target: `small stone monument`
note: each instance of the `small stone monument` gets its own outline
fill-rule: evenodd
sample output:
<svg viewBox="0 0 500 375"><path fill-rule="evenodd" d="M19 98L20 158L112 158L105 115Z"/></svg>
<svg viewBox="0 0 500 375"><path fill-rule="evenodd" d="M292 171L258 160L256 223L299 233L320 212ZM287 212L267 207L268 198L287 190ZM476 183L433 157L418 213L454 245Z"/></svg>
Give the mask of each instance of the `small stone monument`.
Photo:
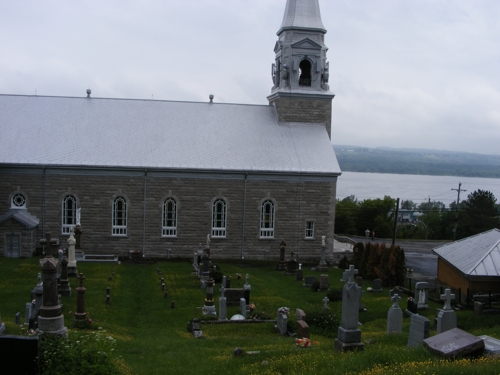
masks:
<svg viewBox="0 0 500 375"><path fill-rule="evenodd" d="M282 271L286 270L285 255L286 248L286 244L284 240L282 240L280 244L280 258L279 263L277 267L277 270Z"/></svg>
<svg viewBox="0 0 500 375"><path fill-rule="evenodd" d="M299 263L298 268L296 272L296 281L302 281L303 279L303 271L301 267L303 266L301 265L303 264Z"/></svg>
<svg viewBox="0 0 500 375"><path fill-rule="evenodd" d="M329 275L327 274L324 274L320 275L320 280L319 291L327 291L329 287Z"/></svg>
<svg viewBox="0 0 500 375"><path fill-rule="evenodd" d="M326 296L325 296L322 301L323 303L323 309L328 310L329 310L329 308L328 304L330 301L328 297Z"/></svg>
<svg viewBox="0 0 500 375"><path fill-rule="evenodd" d="M58 296L57 279L57 262L52 255L52 246L56 245L56 240L51 238L51 233L47 231L45 239L40 240L40 242L45 248L46 257L39 261L42 273L43 287L43 304L40 310L40 315L38 318L38 332L41 334L45 333L61 335L67 337L67 329L64 325L64 317L62 314L61 307Z"/></svg>
<svg viewBox="0 0 500 375"><path fill-rule="evenodd" d="M389 310L387 316L387 327L386 332L389 334L395 333L399 334L402 333L403 317L403 313L399 306L398 301L402 298L398 294L394 294L391 298L393 304Z"/></svg>
<svg viewBox="0 0 500 375"><path fill-rule="evenodd" d="M343 288L342 307L342 321L341 325L338 329L338 337L335 341L335 349L342 352L347 351L360 350L364 350L364 345L361 341L361 332L358 327L359 311L359 299L360 289L354 281L354 277L359 271L355 270L353 265L350 265L349 270L346 270L344 275L348 277L347 281Z"/></svg>
<svg viewBox="0 0 500 375"><path fill-rule="evenodd" d="M374 279L373 282L372 286L373 292L382 292L382 281L379 279Z"/></svg>
<svg viewBox="0 0 500 375"><path fill-rule="evenodd" d="M417 301L417 309L420 310L424 310L428 309L429 284L426 282L417 282L415 285L415 298Z"/></svg>
<svg viewBox="0 0 500 375"><path fill-rule="evenodd" d="M310 338L310 333L308 324L303 320L297 320L296 323L296 331L297 337L301 338L306 337L306 338Z"/></svg>
<svg viewBox="0 0 500 375"><path fill-rule="evenodd" d="M67 297L71 297L71 287L68 278L68 259L64 256L61 261L61 273L60 280L59 295Z"/></svg>
<svg viewBox="0 0 500 375"><path fill-rule="evenodd" d="M322 238L322 244L320 261L318 267L317 265L317 270L320 272L326 272L328 271L328 267L326 261L326 236L323 235Z"/></svg>
<svg viewBox="0 0 500 375"><path fill-rule="evenodd" d="M305 279L303 286L306 287L312 287L312 285L317 279L317 277L315 276L306 276Z"/></svg>
<svg viewBox="0 0 500 375"><path fill-rule="evenodd" d="M205 304L203 308L203 315L212 315L216 316L216 310L214 304L214 295L213 291L214 281L210 276L206 281L206 293Z"/></svg>
<svg viewBox="0 0 500 375"><path fill-rule="evenodd" d="M246 300L244 298L240 298L240 313L246 320L247 316L247 307Z"/></svg>
<svg viewBox="0 0 500 375"><path fill-rule="evenodd" d="M249 283L249 274L246 274L246 279L245 283L243 287L243 292L247 307L247 311L249 308L250 300L251 286Z"/></svg>
<svg viewBox="0 0 500 375"><path fill-rule="evenodd" d="M285 275L297 276L296 275L298 267L298 262L295 258L295 253L292 251L290 255L290 257L286 263L286 270Z"/></svg>
<svg viewBox="0 0 500 375"><path fill-rule="evenodd" d="M223 279L220 291L221 295L219 299L219 320L227 320L227 300L224 294L225 290L226 280L226 276L223 276Z"/></svg>
<svg viewBox="0 0 500 375"><path fill-rule="evenodd" d="M410 327L407 347L414 348L418 346L423 343L423 340L429 337L430 321L426 318L418 314L413 314L410 319Z"/></svg>
<svg viewBox="0 0 500 375"><path fill-rule="evenodd" d="M86 289L83 285L83 281L85 280L83 273L80 273L79 277L76 278L79 280L79 285L76 289L77 293L77 310L75 314L74 323L75 327L79 328L83 328L87 327L88 323L86 314L85 309L85 303L84 296Z"/></svg>
<svg viewBox="0 0 500 375"><path fill-rule="evenodd" d="M451 293L451 289L445 289L445 294L441 295L440 299L445 301L443 309L439 313L437 319L437 335L451 329L457 328L457 319L455 311L451 307L451 300L455 299L455 295Z"/></svg>
<svg viewBox="0 0 500 375"><path fill-rule="evenodd" d="M278 309L277 322L276 328L277 328L280 334L284 336L288 335L288 330L287 325L288 321L289 309L285 307L282 307Z"/></svg>
<svg viewBox="0 0 500 375"><path fill-rule="evenodd" d="M68 245L68 277L75 277L75 279L78 275L77 268L77 264L75 254L76 240L74 236L74 230L72 226L71 229L70 236L67 241Z"/></svg>

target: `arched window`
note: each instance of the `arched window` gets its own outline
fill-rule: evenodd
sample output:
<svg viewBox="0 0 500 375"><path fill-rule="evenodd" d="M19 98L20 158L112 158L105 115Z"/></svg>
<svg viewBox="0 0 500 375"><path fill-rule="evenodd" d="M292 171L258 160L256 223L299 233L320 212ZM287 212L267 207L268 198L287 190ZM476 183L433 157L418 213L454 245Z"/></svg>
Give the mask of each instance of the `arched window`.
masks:
<svg viewBox="0 0 500 375"><path fill-rule="evenodd" d="M260 238L274 238L274 215L275 211L274 208L274 204L271 200L267 200L262 203L261 209L260 228Z"/></svg>
<svg viewBox="0 0 500 375"><path fill-rule="evenodd" d="M112 235L121 236L127 236L127 203L125 198L119 196L114 199L113 203L112 212Z"/></svg>
<svg viewBox="0 0 500 375"><path fill-rule="evenodd" d="M26 197L23 195L25 194L17 193L14 195L13 196L11 202L11 208L26 208Z"/></svg>
<svg viewBox="0 0 500 375"><path fill-rule="evenodd" d="M162 214L162 237L173 237L177 236L177 206L176 202L173 198L169 198L164 201L163 205Z"/></svg>
<svg viewBox="0 0 500 375"><path fill-rule="evenodd" d="M299 86L311 86L311 64L309 60L305 59L301 61L299 65L300 71Z"/></svg>
<svg viewBox="0 0 500 375"><path fill-rule="evenodd" d="M221 199L217 199L213 204L212 209L212 231L211 237L226 237L226 205L225 201Z"/></svg>
<svg viewBox="0 0 500 375"><path fill-rule="evenodd" d="M62 204L62 234L69 234L71 231L71 227L76 225L76 214L77 204L76 200L73 196L69 195L63 199Z"/></svg>

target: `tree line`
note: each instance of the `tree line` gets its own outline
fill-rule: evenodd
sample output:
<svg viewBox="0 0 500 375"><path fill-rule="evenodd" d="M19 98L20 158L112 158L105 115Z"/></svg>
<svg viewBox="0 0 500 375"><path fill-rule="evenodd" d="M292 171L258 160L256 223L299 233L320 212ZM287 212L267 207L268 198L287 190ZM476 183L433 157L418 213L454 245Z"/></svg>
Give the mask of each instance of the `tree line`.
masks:
<svg viewBox="0 0 500 375"><path fill-rule="evenodd" d="M396 238L405 239L451 240L464 238L496 228L500 228L500 205L494 195L489 191L478 189L468 195L467 199L459 203L453 202L448 207L441 201L430 201L417 204L410 200L402 200L399 208L415 211L421 213L417 221L408 223L399 223L396 227ZM337 199L335 222L335 234L364 236L366 230L374 233L376 237L389 238L393 237L396 208L396 199L386 196L382 199L368 199L360 201L353 194L341 200Z"/></svg>

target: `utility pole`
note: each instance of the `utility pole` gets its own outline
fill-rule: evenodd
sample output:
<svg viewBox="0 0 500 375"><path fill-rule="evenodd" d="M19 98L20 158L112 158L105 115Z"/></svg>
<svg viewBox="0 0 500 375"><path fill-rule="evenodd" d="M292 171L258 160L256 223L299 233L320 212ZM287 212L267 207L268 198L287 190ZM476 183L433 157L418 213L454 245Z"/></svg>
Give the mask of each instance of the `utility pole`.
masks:
<svg viewBox="0 0 500 375"><path fill-rule="evenodd" d="M392 243L393 247L395 244L397 228L398 216L399 212L399 208L400 198L397 198L396 205L396 211L394 219L394 226Z"/></svg>
<svg viewBox="0 0 500 375"><path fill-rule="evenodd" d="M457 240L456 239L456 237L458 218L458 213L460 198L460 192L462 191L466 191L468 190L461 189L461 182L459 182L459 184L458 189L452 189L454 188L450 189L453 190L457 191L457 199L456 212L454 228L453 235L453 241Z"/></svg>

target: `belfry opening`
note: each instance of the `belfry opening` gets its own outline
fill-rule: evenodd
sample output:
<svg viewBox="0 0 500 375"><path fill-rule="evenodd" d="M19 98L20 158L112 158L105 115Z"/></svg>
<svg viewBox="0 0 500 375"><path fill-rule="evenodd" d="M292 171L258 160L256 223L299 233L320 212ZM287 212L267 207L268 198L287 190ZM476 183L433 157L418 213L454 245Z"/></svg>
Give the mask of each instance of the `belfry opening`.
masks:
<svg viewBox="0 0 500 375"><path fill-rule="evenodd" d="M300 62L299 67L300 71L299 86L311 86L311 64L309 60L305 59Z"/></svg>

